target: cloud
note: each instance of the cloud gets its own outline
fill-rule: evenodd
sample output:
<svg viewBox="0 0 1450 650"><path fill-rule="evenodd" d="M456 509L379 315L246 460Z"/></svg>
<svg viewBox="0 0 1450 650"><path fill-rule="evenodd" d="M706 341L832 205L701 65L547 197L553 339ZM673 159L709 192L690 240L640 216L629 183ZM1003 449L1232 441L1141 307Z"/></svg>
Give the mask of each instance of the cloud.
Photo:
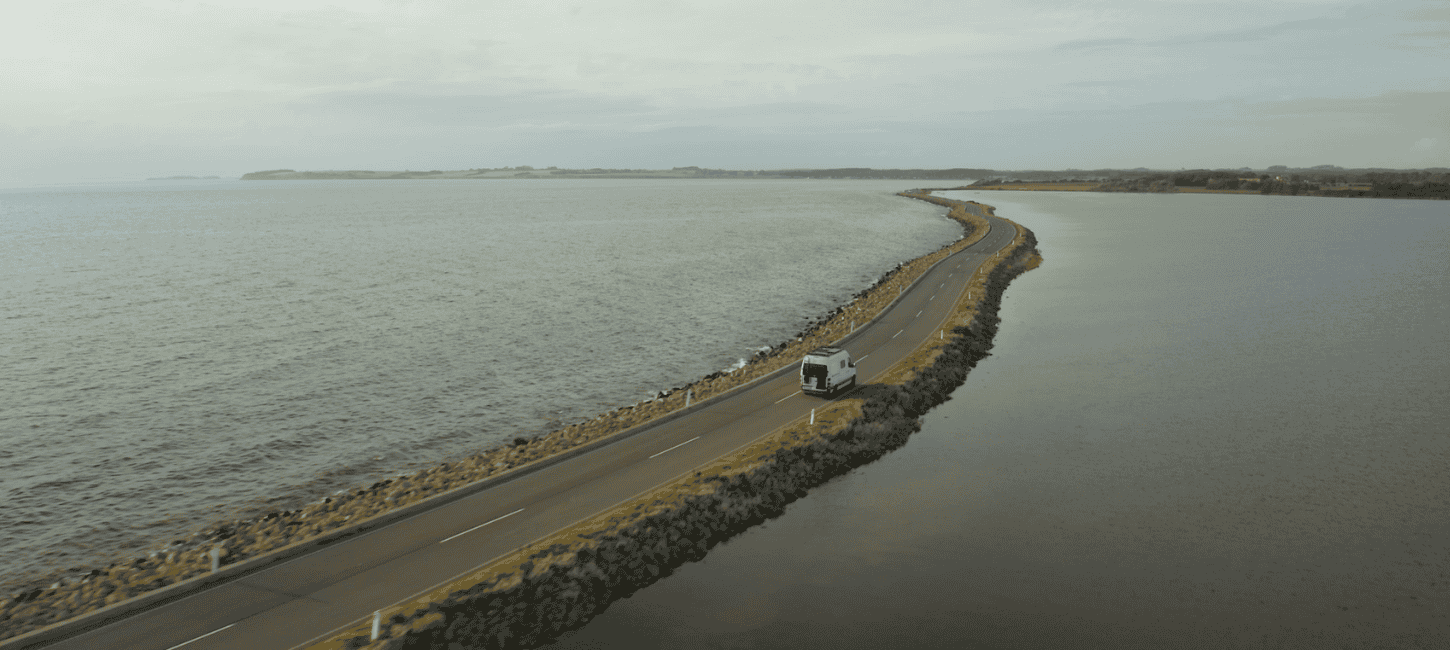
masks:
<svg viewBox="0 0 1450 650"><path fill-rule="evenodd" d="M1290 36L1310 35L1315 32L1332 32L1353 30L1354 24L1344 18L1317 18L1311 19L1289 21L1267 26L1218 32L1205 35L1200 40L1207 43L1244 43L1270 40Z"/></svg>
<svg viewBox="0 0 1450 650"><path fill-rule="evenodd" d="M1301 117L1319 116L1358 121L1367 125L1420 125L1450 130L1450 90L1435 91L1396 91L1364 97L1344 97L1334 98L1318 97L1268 102L1258 105L1254 112L1266 118Z"/></svg>
<svg viewBox="0 0 1450 650"><path fill-rule="evenodd" d="M1101 39L1087 39L1070 41L1054 46L1053 51L1060 53L1069 53L1087 50L1097 50L1115 48L1120 46L1138 44L1140 40L1132 38L1105 38Z"/></svg>
<svg viewBox="0 0 1450 650"><path fill-rule="evenodd" d="M512 126L522 122L556 122L582 126L592 124L617 126L658 114L657 108L638 97L615 97L566 91L539 90L494 94L457 93L459 89L444 87L412 87L397 85L376 90L326 92L306 96L293 101L288 107L300 115L353 120L363 124L396 123L445 125L449 126L470 125L483 128Z"/></svg>
<svg viewBox="0 0 1450 650"><path fill-rule="evenodd" d="M1392 40L1392 47L1443 57L1450 49L1450 2L1441 2L1419 6L1404 12L1404 16L1418 27L1424 28L1397 35Z"/></svg>
<svg viewBox="0 0 1450 650"><path fill-rule="evenodd" d="M1073 81L1064 83L1063 85L1069 87L1096 88L1112 87L1116 88L1131 87L1137 85L1137 81L1119 79L1117 80L1095 80Z"/></svg>
<svg viewBox="0 0 1450 650"><path fill-rule="evenodd" d="M1442 56L1450 51L1450 30L1426 30L1402 34L1394 37L1391 46L1398 48L1421 53Z"/></svg>
<svg viewBox="0 0 1450 650"><path fill-rule="evenodd" d="M1445 115L1428 99L1395 93L1450 91L1444 58L1445 4L1410 0L1261 3L1243 0L1083 2L1048 0L980 4L923 0L894 3L623 1L567 5L519 0L348 3L221 0L198 3L63 1L14 12L0 28L0 123L11 157L74 162L79 166L167 165L150 176L184 166L349 168L406 161L414 167L558 164L635 167L681 154L673 163L758 168L773 164L948 166L1050 165L1097 166L1095 156L1145 166L1178 154L1185 162L1235 144L1249 157L1263 142L1332 151L1305 123L1360 137L1377 132L1396 145L1368 143L1365 154L1407 165L1443 154L1443 148L1406 150L1404 143L1444 137ZM1182 129L1208 140L1175 139ZM523 160L518 151L558 157Z"/></svg>

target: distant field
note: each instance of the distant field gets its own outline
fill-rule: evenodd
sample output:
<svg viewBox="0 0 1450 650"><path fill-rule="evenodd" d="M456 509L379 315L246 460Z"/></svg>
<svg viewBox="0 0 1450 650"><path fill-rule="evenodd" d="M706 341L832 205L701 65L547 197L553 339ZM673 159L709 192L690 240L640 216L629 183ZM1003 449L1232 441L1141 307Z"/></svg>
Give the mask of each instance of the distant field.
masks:
<svg viewBox="0 0 1450 650"><path fill-rule="evenodd" d="M1094 191L1098 184L1094 182L1072 183L1029 183L1025 182L986 186L973 186L969 189L979 190L1051 191ZM1180 193L1212 193L1235 194L1257 194L1258 190L1213 190L1197 187L1179 187L1174 190Z"/></svg>
<svg viewBox="0 0 1450 650"><path fill-rule="evenodd" d="M985 186L970 186L955 189L988 190L1037 191L1094 191L1098 184L1093 182L1081 183L1040 183L1024 182ZM1182 186L1174 188L1174 193L1252 194L1260 194L1258 189L1207 189L1202 187ZM1335 190L1368 191L1372 187L1367 184L1356 184L1342 187L1332 187L1326 189Z"/></svg>
<svg viewBox="0 0 1450 650"><path fill-rule="evenodd" d="M987 186L972 186L971 189L995 190L1053 191L1091 191L1098 184L1090 182L1082 183L1015 183Z"/></svg>
<svg viewBox="0 0 1450 650"><path fill-rule="evenodd" d="M1177 187L1176 191L1182 193L1211 193L1234 194L1256 194L1261 193L1257 190L1247 190L1209 189L1194 187Z"/></svg>

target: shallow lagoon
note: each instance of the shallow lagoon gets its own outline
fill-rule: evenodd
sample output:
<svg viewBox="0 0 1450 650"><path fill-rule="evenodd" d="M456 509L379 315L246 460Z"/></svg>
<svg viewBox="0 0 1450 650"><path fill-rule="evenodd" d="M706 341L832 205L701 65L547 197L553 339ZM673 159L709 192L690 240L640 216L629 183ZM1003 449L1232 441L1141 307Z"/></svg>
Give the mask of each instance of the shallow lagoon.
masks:
<svg viewBox="0 0 1450 650"><path fill-rule="evenodd" d="M907 446L814 491L779 518L714 549L708 557L619 603L556 648L1029 647L1161 648L1166 647L1445 647L1450 641L1450 416L1450 337L1445 336L1450 305L1450 213L1445 202L1243 196L957 193L946 195L982 201L1035 230L1047 262L1008 288L996 347L948 403L934 410Z"/></svg>

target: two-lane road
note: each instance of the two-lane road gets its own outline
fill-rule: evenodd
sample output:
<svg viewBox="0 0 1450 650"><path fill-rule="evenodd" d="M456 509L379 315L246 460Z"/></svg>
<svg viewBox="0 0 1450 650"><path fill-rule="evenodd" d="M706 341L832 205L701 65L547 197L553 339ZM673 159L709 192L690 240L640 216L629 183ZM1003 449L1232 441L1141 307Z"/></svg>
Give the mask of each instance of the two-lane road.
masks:
<svg viewBox="0 0 1450 650"><path fill-rule="evenodd" d="M689 415L431 510L126 617L46 646L69 650L98 649L173 650L294 648L306 645L370 617L371 613L430 589L545 536L656 487L808 415L822 400L799 394L798 375L788 372L766 379ZM1011 225L990 216L991 230L983 240L939 263L876 322L860 329L842 344L857 360L862 384L869 382L939 331L978 265L1009 244L1016 232Z"/></svg>

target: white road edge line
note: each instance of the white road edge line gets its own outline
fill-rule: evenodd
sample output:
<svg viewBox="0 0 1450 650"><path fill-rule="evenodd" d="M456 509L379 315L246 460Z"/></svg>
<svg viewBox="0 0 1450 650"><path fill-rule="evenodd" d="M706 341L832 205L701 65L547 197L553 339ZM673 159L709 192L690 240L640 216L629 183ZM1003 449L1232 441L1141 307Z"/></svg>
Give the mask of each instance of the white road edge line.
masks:
<svg viewBox="0 0 1450 650"><path fill-rule="evenodd" d="M442 540L438 543L445 543L456 538L472 532L478 529L521 512L525 509L521 508L515 511L499 517Z"/></svg>
<svg viewBox="0 0 1450 650"><path fill-rule="evenodd" d="M690 469L671 479L665 481L598 511L594 516L614 510L621 505L655 490L674 481L685 477L696 470ZM299 645L295 646L290 650L302 650L343 631L368 619L358 619L317 636ZM455 576L407 597L400 602L412 600L424 594L438 589L444 585L450 584L457 578ZM785 428L792 423L788 423L778 428L742 445L731 452L740 450ZM521 546L525 548L532 546L551 536L554 533L549 533ZM503 558L503 554L479 565L475 569L487 566ZM884 375L886 371L884 370L871 379L876 379ZM868 355L864 355L856 360L864 360ZM374 530L363 535L370 535L378 531ZM803 416L795 421L804 420Z"/></svg>
<svg viewBox="0 0 1450 650"><path fill-rule="evenodd" d="M698 469L692 468L680 474L595 512L581 521L615 510L620 506L654 491L677 480L685 478ZM291 650L304 650L313 646L356 625L371 620L371 615L342 625L291 648ZM725 455L737 452L786 428L795 422L803 421L806 416L800 416L793 421L785 424L741 445ZM457 575L410 595L398 602L407 602L452 583L457 580ZM490 559L459 575L463 575L499 561L513 551ZM532 547L552 536L553 531L519 546L520 549ZM388 608L396 606L396 603Z"/></svg>
<svg viewBox="0 0 1450 650"><path fill-rule="evenodd" d="M208 633L171 647L167 650L175 650L199 640L210 636L225 630L237 624L233 623Z"/></svg>
<svg viewBox="0 0 1450 650"><path fill-rule="evenodd" d="M799 390L787 396L774 403L778 404L796 395L801 394Z"/></svg>
<svg viewBox="0 0 1450 650"><path fill-rule="evenodd" d="M900 331L891 337L893 339L900 335L905 330L902 330Z"/></svg>
<svg viewBox="0 0 1450 650"><path fill-rule="evenodd" d="M685 445L696 440L701 436L696 436L696 437L681 443L670 448L662 451L650 456L651 459Z"/></svg>

